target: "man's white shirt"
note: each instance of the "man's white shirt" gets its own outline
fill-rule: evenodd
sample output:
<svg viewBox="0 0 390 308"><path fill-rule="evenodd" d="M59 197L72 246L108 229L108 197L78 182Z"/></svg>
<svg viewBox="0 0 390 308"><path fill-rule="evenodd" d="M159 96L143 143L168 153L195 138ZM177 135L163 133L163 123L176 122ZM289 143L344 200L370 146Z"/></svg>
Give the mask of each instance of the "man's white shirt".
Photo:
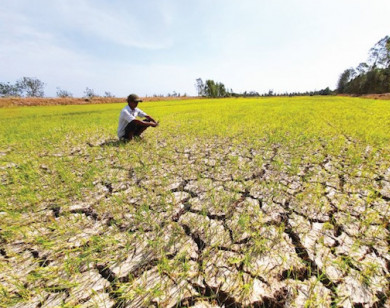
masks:
<svg viewBox="0 0 390 308"><path fill-rule="evenodd" d="M125 129L128 124L129 123L138 117L145 117L148 115L138 108L136 108L133 110L127 105L121 110L120 114L118 127L117 134L119 138L120 138L124 137L125 133Z"/></svg>

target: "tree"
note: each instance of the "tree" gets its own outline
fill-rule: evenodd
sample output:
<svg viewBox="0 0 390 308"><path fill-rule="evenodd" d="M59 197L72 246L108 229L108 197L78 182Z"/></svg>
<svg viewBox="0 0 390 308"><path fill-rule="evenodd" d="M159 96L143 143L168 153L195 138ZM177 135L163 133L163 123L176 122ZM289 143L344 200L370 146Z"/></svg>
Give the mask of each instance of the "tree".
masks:
<svg viewBox="0 0 390 308"><path fill-rule="evenodd" d="M108 98L112 98L115 97L111 92L107 91L106 92L105 90L104 97Z"/></svg>
<svg viewBox="0 0 390 308"><path fill-rule="evenodd" d="M70 92L66 90L62 90L61 88L57 87L57 91L56 93L58 97L64 98L69 97L73 97L73 94Z"/></svg>
<svg viewBox="0 0 390 308"><path fill-rule="evenodd" d="M38 78L32 77L23 77L23 78L17 81L16 83L16 87L26 92L26 96L31 97L43 97L44 95L44 91L43 89L45 84L40 80Z"/></svg>
<svg viewBox="0 0 390 308"><path fill-rule="evenodd" d="M380 93L385 93L390 91L390 36L386 36L378 41L370 50L368 59L366 63L363 62L358 65L355 70L351 68L344 71L340 76L337 89L338 93L357 94Z"/></svg>
<svg viewBox="0 0 390 308"><path fill-rule="evenodd" d="M319 91L318 90L318 95L331 95L331 91L329 87L326 87L328 88L323 89Z"/></svg>
<svg viewBox="0 0 390 308"><path fill-rule="evenodd" d="M351 81L351 80L355 74L353 68L348 68L350 69L346 69L340 76L338 82L337 89L338 93L347 93L346 90L348 82Z"/></svg>
<svg viewBox="0 0 390 308"><path fill-rule="evenodd" d="M205 94L206 96L214 98L217 97L218 92L216 84L214 81L215 80L206 80L205 83Z"/></svg>
<svg viewBox="0 0 390 308"><path fill-rule="evenodd" d="M227 92L224 84L222 83L216 83L217 95L217 97L225 97L227 96Z"/></svg>
<svg viewBox="0 0 390 308"><path fill-rule="evenodd" d="M96 97L99 95L95 94L94 90L87 87L86 86L86 90L84 92L86 98L91 98Z"/></svg>
<svg viewBox="0 0 390 308"><path fill-rule="evenodd" d="M390 65L390 36L386 36L380 40L370 49L368 62L370 63L371 68L388 68Z"/></svg>
<svg viewBox="0 0 390 308"><path fill-rule="evenodd" d="M204 96L206 95L205 90L205 84L204 84L202 79L201 78L197 78L199 79L196 79L196 83L195 85L197 90L198 96Z"/></svg>
<svg viewBox="0 0 390 308"><path fill-rule="evenodd" d="M23 89L17 84L13 85L8 82L6 83L0 82L0 96L4 97L8 97L12 96L17 97L21 96L23 92Z"/></svg>
<svg viewBox="0 0 390 308"><path fill-rule="evenodd" d="M225 97L230 96L234 93L229 93L224 84L220 82L216 82L213 80L206 80L204 84L202 80L203 79L199 78L198 78L195 85L199 96L214 97L212 98L219 97Z"/></svg>
<svg viewBox="0 0 390 308"><path fill-rule="evenodd" d="M369 65L367 63L363 62L359 64L356 68L356 70L359 75L364 74L369 70Z"/></svg>

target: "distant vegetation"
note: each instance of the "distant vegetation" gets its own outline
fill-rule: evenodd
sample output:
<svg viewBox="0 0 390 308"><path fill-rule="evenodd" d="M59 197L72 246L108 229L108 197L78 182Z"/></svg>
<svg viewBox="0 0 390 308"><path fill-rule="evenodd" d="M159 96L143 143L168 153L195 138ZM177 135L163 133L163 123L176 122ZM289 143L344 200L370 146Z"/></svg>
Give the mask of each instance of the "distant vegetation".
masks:
<svg viewBox="0 0 390 308"><path fill-rule="evenodd" d="M213 80L206 80L204 83L201 78L197 78L195 86L199 97L200 96L213 98L222 97L258 97L263 96L267 97L278 96L302 96L325 95L331 95L336 93L328 87L324 89L320 90L301 92L292 92L276 93L272 90L268 90L266 93L261 94L255 91L245 91L241 93L237 93L230 89L226 88L224 84L220 82L216 82Z"/></svg>
<svg viewBox="0 0 390 308"><path fill-rule="evenodd" d="M224 84L220 82L216 82L213 80L208 79L204 83L201 78L197 78L199 79L196 79L196 85L195 85L197 90L198 96L210 97L214 98L219 97L226 97L233 96L233 94L232 90L227 90Z"/></svg>
<svg viewBox="0 0 390 308"><path fill-rule="evenodd" d="M355 94L359 95L364 94L377 94L390 92L390 36L385 36L372 47L369 52L369 56L366 62L362 62L355 68L348 68L341 74L338 81L337 92L341 94Z"/></svg>
<svg viewBox="0 0 390 308"><path fill-rule="evenodd" d="M16 97L20 96L39 97L44 97L44 91L43 89L45 84L37 78L33 77L24 77L15 82L15 84L0 82L0 96L6 97L10 96L14 96Z"/></svg>
<svg viewBox="0 0 390 308"><path fill-rule="evenodd" d="M35 77L23 77L15 82L15 84L8 82L0 82L0 97L44 97L44 89L45 83L39 79ZM89 99L102 97L109 98L113 98L115 97L110 91L105 91L103 96L96 94L94 90L86 86L84 93L84 98ZM56 95L60 98L73 98L73 95L70 91L57 87Z"/></svg>
<svg viewBox="0 0 390 308"><path fill-rule="evenodd" d="M63 98L73 97L73 94L70 92L66 90L60 89L62 88L57 87L57 91L56 93L58 97Z"/></svg>

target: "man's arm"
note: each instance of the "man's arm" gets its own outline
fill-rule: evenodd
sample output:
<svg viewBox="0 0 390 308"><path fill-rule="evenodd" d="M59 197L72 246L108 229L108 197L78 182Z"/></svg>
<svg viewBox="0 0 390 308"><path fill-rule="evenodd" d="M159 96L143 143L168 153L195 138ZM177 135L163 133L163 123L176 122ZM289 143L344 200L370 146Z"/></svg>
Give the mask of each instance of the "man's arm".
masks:
<svg viewBox="0 0 390 308"><path fill-rule="evenodd" d="M148 120L146 121L157 123L153 118L148 115L147 115L144 117Z"/></svg>
<svg viewBox="0 0 390 308"><path fill-rule="evenodd" d="M132 121L136 122L135 123L143 127L154 127L158 126L158 123L153 120L153 123L152 121L148 122L149 121L143 121L136 119Z"/></svg>

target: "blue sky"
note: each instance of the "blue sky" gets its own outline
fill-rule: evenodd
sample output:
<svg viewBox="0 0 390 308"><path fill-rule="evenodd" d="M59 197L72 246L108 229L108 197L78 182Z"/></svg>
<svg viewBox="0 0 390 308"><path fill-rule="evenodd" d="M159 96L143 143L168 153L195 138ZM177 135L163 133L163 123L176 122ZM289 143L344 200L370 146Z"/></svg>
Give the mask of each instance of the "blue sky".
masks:
<svg viewBox="0 0 390 308"><path fill-rule="evenodd" d="M57 87L72 92L74 96L83 96L86 86L102 96L106 90L121 98L133 92L141 96L176 92L195 96L195 81L197 77L223 82L228 89L232 88L235 92L250 91L267 92L270 88L275 92L317 90L327 87L335 88L339 76L343 70L366 60L370 48L385 35L390 35L390 0L384 0L211 0L8 0L0 0L0 81L13 83L22 76L36 77L45 82L45 96L55 96Z"/></svg>

